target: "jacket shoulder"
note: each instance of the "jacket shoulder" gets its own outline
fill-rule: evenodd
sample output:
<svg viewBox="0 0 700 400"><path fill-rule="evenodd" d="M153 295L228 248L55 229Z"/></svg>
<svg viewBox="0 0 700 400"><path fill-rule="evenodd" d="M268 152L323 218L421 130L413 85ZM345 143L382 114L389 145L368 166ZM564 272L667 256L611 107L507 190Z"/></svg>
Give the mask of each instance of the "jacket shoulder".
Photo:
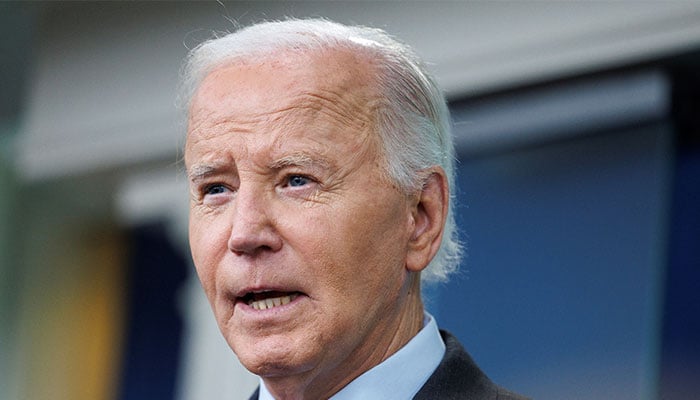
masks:
<svg viewBox="0 0 700 400"><path fill-rule="evenodd" d="M526 398L500 387L491 381L480 369L456 338L448 332L441 330L441 335L446 347L445 355L438 367L413 399L416 400L427 400L436 398L450 400L464 400L468 399L483 400L525 400Z"/></svg>

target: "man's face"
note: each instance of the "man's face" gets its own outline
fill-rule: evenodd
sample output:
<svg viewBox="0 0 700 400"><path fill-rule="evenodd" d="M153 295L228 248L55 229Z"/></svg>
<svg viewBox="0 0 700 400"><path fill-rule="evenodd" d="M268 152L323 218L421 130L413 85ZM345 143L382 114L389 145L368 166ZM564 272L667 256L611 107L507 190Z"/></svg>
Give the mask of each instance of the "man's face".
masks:
<svg viewBox="0 0 700 400"><path fill-rule="evenodd" d="M185 158L191 185L190 241L195 267L223 334L246 368L268 379L294 375L317 379L353 378L370 363L384 356L382 343L390 342L402 320L401 309L410 286L405 261L413 225L412 200L387 179L371 112L377 104L367 69L349 54L337 52L311 57L296 56L252 64L236 63L217 69L203 81L191 105Z"/></svg>

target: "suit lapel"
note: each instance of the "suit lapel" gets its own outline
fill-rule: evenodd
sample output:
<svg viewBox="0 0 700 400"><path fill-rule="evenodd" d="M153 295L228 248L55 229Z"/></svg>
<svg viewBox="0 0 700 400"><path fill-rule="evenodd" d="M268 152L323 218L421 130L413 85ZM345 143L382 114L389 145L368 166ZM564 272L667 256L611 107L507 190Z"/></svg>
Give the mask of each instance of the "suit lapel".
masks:
<svg viewBox="0 0 700 400"><path fill-rule="evenodd" d="M445 355L438 367L414 398L414 400L422 400L439 399L443 400L472 399L487 399L496 398L498 394L498 389L478 367L456 338L449 333L441 330L441 335L446 347Z"/></svg>

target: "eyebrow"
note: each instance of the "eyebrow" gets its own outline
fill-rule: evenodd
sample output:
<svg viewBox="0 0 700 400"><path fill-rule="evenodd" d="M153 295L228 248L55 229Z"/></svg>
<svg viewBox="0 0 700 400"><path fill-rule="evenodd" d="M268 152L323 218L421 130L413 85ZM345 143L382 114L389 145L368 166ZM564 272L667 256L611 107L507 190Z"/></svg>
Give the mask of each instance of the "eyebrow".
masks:
<svg viewBox="0 0 700 400"><path fill-rule="evenodd" d="M288 167L298 167L313 168L328 169L332 165L329 161L323 158L315 158L303 153L295 153L290 155L285 156L273 161L266 166L270 169L279 170ZM189 181L193 183L203 180L222 171L226 166L214 164L196 164L191 167L187 173Z"/></svg>
<svg viewBox="0 0 700 400"><path fill-rule="evenodd" d="M267 165L271 169L282 169L286 167L313 167L326 169L330 167L331 163L327 160L322 158L315 158L303 153L295 153L280 158Z"/></svg>
<svg viewBox="0 0 700 400"><path fill-rule="evenodd" d="M188 177L191 182L196 182L204 179L214 174L221 169L220 167L212 164L198 164L191 167L188 172Z"/></svg>

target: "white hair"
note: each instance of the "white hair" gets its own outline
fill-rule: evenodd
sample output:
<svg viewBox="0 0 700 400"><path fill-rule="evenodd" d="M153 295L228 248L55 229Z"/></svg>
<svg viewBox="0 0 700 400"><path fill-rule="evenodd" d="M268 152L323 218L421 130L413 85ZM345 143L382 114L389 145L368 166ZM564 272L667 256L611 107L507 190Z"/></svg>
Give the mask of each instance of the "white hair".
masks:
<svg viewBox="0 0 700 400"><path fill-rule="evenodd" d="M201 81L216 68L236 60L248 60L273 56L282 50L301 53L326 49L345 49L371 58L375 66L377 91L385 100L385 105L377 111L377 129L383 148L388 175L407 193L413 193L424 185L426 176L420 171L436 165L445 169L451 194L454 187L454 148L452 140L449 112L443 95L425 65L410 47L396 40L380 29L357 26L348 26L323 19L291 20L264 22L206 41L190 51L183 70L182 97L189 102ZM461 246L458 239L451 200L439 251L421 275L423 282L445 281L450 273L456 270L460 260Z"/></svg>

